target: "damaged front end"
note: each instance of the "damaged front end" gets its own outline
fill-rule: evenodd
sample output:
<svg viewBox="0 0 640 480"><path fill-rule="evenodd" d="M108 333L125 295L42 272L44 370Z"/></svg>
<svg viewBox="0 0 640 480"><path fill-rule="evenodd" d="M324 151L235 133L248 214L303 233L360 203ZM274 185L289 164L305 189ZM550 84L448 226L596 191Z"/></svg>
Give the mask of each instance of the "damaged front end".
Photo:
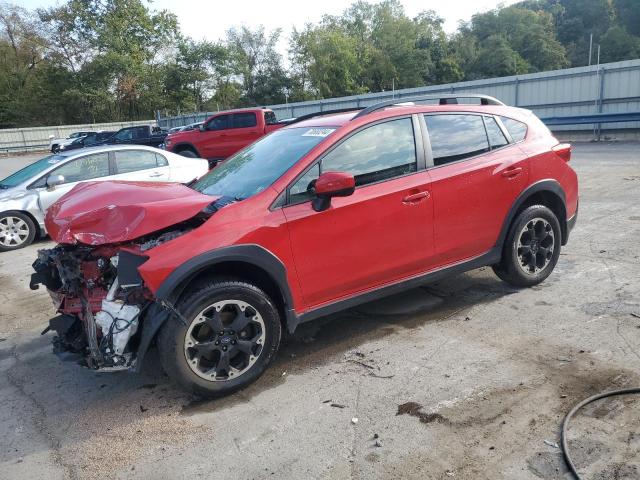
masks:
<svg viewBox="0 0 640 480"><path fill-rule="evenodd" d="M150 250L197 229L218 210L235 200L224 197L211 198L178 184L148 184L132 182L90 182L77 186L52 206L47 212L45 223L53 239L60 244L54 248L39 251L30 284L32 290L44 285L50 294L59 315L52 319L44 333L53 330L58 334L53 340L54 351L64 358L78 358L89 368L105 370L140 369L143 357L160 327L169 316L182 318L169 303L159 301L145 284L138 268L149 259Z"/></svg>
<svg viewBox="0 0 640 480"><path fill-rule="evenodd" d="M49 327L44 331L53 330L58 334L53 340L54 351L68 358L80 357L86 366L96 369L127 369L135 366L140 338L139 332L143 314L155 301L153 294L144 286L136 268L147 260L141 249L138 253L109 246L93 247L81 245L61 245L49 250L41 250L33 266L36 273L32 275L30 287L36 290L41 283L47 288L60 315L50 320Z"/></svg>

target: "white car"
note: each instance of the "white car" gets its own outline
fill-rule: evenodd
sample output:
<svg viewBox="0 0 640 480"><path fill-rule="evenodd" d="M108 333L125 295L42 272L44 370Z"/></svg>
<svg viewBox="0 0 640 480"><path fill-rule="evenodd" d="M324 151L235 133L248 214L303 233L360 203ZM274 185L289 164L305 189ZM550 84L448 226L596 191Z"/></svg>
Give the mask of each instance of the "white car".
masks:
<svg viewBox="0 0 640 480"><path fill-rule="evenodd" d="M124 180L133 181L167 182L188 183L204 175L209 169L207 160L186 157L152 147L136 145L109 145L105 146L79 149L47 156L33 163L0 181L0 251L14 250L29 245L35 237L46 234L44 219L46 209L76 185L84 181Z"/></svg>
<svg viewBox="0 0 640 480"><path fill-rule="evenodd" d="M79 138L81 138L96 132L82 131L71 133L67 138L55 138L53 135L49 136L50 146L50 151L53 153L57 153L65 147L73 142Z"/></svg>

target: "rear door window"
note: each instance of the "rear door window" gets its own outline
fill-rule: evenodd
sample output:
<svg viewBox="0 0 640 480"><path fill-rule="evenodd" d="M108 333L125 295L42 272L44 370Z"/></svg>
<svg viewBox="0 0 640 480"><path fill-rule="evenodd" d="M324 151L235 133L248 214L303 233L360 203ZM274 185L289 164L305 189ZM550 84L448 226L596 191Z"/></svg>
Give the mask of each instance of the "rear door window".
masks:
<svg viewBox="0 0 640 480"><path fill-rule="evenodd" d="M85 156L71 161L51 172L49 175L62 175L65 179L65 183L71 183L90 180L97 178L109 176L109 170L108 153L104 152Z"/></svg>
<svg viewBox="0 0 640 480"><path fill-rule="evenodd" d="M142 170L156 168L157 166L156 153L142 150L123 150L121 151L115 151L114 154L116 169L117 173L120 174Z"/></svg>
<svg viewBox="0 0 640 480"><path fill-rule="evenodd" d="M207 125L207 130L223 130L229 128L230 119L231 115L220 115L213 118Z"/></svg>
<svg viewBox="0 0 640 480"><path fill-rule="evenodd" d="M493 117L484 117L486 130L490 145L491 149L496 149L508 145L508 141L503 132L498 125L496 121Z"/></svg>
<svg viewBox="0 0 640 480"><path fill-rule="evenodd" d="M527 126L525 123L506 117L500 117L503 124L511 136L514 142L518 142L524 140L526 136L527 130Z"/></svg>
<svg viewBox="0 0 640 480"><path fill-rule="evenodd" d="M237 113L233 115L233 128L244 128L255 127L257 124L256 113Z"/></svg>
<svg viewBox="0 0 640 480"><path fill-rule="evenodd" d="M483 121L481 115L459 114L438 114L434 115L425 115L425 119L432 149L434 165L438 166L472 157L489 151L489 145Z"/></svg>
<svg viewBox="0 0 640 480"><path fill-rule="evenodd" d="M149 135L149 131L148 127L140 126L142 127L135 127L133 139L138 139L147 138Z"/></svg>

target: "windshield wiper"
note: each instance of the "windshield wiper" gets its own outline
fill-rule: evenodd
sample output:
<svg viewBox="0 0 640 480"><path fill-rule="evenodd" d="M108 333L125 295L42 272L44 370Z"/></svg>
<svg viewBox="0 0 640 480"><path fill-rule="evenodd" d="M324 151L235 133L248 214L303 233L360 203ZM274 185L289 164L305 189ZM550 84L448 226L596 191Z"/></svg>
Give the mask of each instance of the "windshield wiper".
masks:
<svg viewBox="0 0 640 480"><path fill-rule="evenodd" d="M0 189L6 189L11 188L8 185L0 184Z"/></svg>

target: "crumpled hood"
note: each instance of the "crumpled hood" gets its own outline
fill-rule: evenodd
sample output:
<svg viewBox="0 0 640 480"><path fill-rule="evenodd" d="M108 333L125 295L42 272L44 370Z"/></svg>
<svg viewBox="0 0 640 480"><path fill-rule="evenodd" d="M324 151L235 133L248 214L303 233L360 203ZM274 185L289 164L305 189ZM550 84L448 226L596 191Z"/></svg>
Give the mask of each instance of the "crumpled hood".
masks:
<svg viewBox="0 0 640 480"><path fill-rule="evenodd" d="M118 181L85 182L76 186L50 207L46 213L45 222L48 233L56 242L67 244L81 243L91 245L98 245L128 241L171 226L193 217L218 198L202 194L180 184Z"/></svg>

